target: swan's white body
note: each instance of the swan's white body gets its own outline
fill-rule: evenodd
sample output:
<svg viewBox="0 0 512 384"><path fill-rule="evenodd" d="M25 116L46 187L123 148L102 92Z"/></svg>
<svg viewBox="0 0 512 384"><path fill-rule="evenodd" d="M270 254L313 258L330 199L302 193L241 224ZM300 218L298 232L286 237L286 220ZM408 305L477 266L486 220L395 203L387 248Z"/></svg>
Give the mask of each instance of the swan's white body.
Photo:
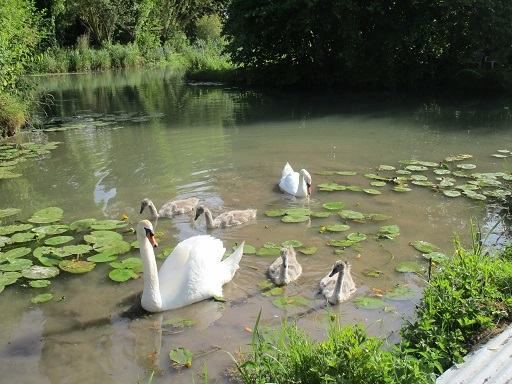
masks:
<svg viewBox="0 0 512 384"><path fill-rule="evenodd" d="M275 260L269 267L269 274L271 279L277 286L286 285L295 280L301 275L302 271L302 267L298 262L296 258L296 254L292 246L287 247L283 247L280 252L280 257Z"/></svg>
<svg viewBox="0 0 512 384"><path fill-rule="evenodd" d="M222 260L225 250L221 240L205 235L191 237L179 243L167 258L158 272L153 247L150 241L153 233L153 228L150 220L142 220L137 227L137 237L140 248L140 252L144 269L144 288L141 301L142 307L149 312L158 312L181 307L216 296L222 296L222 286L233 279L243 253L243 242L236 251L224 260Z"/></svg>
<svg viewBox="0 0 512 384"><path fill-rule="evenodd" d="M311 193L311 188L312 180L310 174L305 169L301 169L300 172L294 172L291 166L287 162L283 170L281 179L279 183L279 187L282 191L297 197L308 197Z"/></svg>
<svg viewBox="0 0 512 384"><path fill-rule="evenodd" d="M166 217L171 218L176 215L186 213L192 211L197 205L200 199L193 197L187 199L170 201L163 205L158 211L150 199L146 198L141 201L140 215L147 206L148 208L151 219L156 219L159 217Z"/></svg>
<svg viewBox="0 0 512 384"><path fill-rule="evenodd" d="M227 228L225 227L240 225L256 217L257 209L236 210L223 213L217 216L214 220L210 210L206 207L201 205L197 207L196 211L196 215L194 220L196 220L204 213L206 221L206 225L208 229L221 228Z"/></svg>
<svg viewBox="0 0 512 384"><path fill-rule="evenodd" d="M320 281L320 288L322 293L329 302L329 303L334 305L339 303L348 299L351 294L356 290L356 287L350 272L350 264L345 261L338 260L334 264L331 272Z"/></svg>

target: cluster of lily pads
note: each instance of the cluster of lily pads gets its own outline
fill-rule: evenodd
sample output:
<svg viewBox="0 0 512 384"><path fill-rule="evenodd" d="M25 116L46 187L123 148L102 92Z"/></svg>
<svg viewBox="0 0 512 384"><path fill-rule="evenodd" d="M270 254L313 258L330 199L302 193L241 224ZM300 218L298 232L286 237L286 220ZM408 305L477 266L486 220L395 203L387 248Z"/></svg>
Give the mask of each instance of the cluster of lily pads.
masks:
<svg viewBox="0 0 512 384"><path fill-rule="evenodd" d="M0 147L0 179L9 179L21 176L21 174L13 172L16 165L30 158L35 158L39 159L49 154L51 150L55 149L60 142L51 142L43 144L32 142L26 142L28 143L14 144L3 143Z"/></svg>

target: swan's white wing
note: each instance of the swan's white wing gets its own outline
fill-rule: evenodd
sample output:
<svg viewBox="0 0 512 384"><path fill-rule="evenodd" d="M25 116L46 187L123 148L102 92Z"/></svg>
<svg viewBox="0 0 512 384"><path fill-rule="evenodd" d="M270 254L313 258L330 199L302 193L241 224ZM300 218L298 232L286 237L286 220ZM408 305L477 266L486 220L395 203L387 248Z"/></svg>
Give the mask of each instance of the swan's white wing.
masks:
<svg viewBox="0 0 512 384"><path fill-rule="evenodd" d="M222 285L232 280L236 271L237 271L239 267L239 263L243 255L243 251L245 240L232 254L220 263L217 267L221 284Z"/></svg>
<svg viewBox="0 0 512 384"><path fill-rule="evenodd" d="M288 162L287 162L282 171L282 177L280 178L284 178L289 174L295 173L294 172L292 168L289 164Z"/></svg>

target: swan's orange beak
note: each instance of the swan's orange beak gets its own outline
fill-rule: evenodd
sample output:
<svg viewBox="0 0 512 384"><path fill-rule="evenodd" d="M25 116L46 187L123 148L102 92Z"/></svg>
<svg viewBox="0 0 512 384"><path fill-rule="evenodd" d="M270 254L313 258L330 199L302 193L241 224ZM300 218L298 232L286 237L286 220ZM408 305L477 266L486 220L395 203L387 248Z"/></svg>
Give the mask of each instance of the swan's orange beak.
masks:
<svg viewBox="0 0 512 384"><path fill-rule="evenodd" d="M145 228L146 234L146 236L150 243L153 247L157 247L158 245L156 241L154 236L154 232L150 229L149 228Z"/></svg>
<svg viewBox="0 0 512 384"><path fill-rule="evenodd" d="M311 196L312 192L311 184L307 184L307 192L309 196L310 194Z"/></svg>

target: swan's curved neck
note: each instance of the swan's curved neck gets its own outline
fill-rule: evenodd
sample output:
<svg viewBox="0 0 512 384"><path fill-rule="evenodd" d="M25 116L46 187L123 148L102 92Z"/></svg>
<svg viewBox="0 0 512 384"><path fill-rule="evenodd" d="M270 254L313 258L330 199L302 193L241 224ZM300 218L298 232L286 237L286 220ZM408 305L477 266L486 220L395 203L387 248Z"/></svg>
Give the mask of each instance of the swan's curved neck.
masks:
<svg viewBox="0 0 512 384"><path fill-rule="evenodd" d="M159 214L156 208L153 203L149 203L148 206L149 211L151 219L157 219L159 216Z"/></svg>
<svg viewBox="0 0 512 384"><path fill-rule="evenodd" d="M342 297L341 298L342 290L342 285L343 285L345 270L338 272L338 277L332 294L330 298L329 297L329 302L332 304L336 304L341 301Z"/></svg>
<svg viewBox="0 0 512 384"><path fill-rule="evenodd" d="M209 209L205 208L204 211L206 222L206 224L207 228L211 229L215 228L214 221L212 214Z"/></svg>
<svg viewBox="0 0 512 384"><path fill-rule="evenodd" d="M140 250L141 258L144 270L144 287L141 300L141 303L144 309L151 312L156 312L160 310L162 306L162 301L159 284L158 270L154 254L153 248L148 239L142 234L138 234L138 239Z"/></svg>
<svg viewBox="0 0 512 384"><path fill-rule="evenodd" d="M289 278L288 263L284 258L280 270L280 280L285 284L287 284L289 282Z"/></svg>

